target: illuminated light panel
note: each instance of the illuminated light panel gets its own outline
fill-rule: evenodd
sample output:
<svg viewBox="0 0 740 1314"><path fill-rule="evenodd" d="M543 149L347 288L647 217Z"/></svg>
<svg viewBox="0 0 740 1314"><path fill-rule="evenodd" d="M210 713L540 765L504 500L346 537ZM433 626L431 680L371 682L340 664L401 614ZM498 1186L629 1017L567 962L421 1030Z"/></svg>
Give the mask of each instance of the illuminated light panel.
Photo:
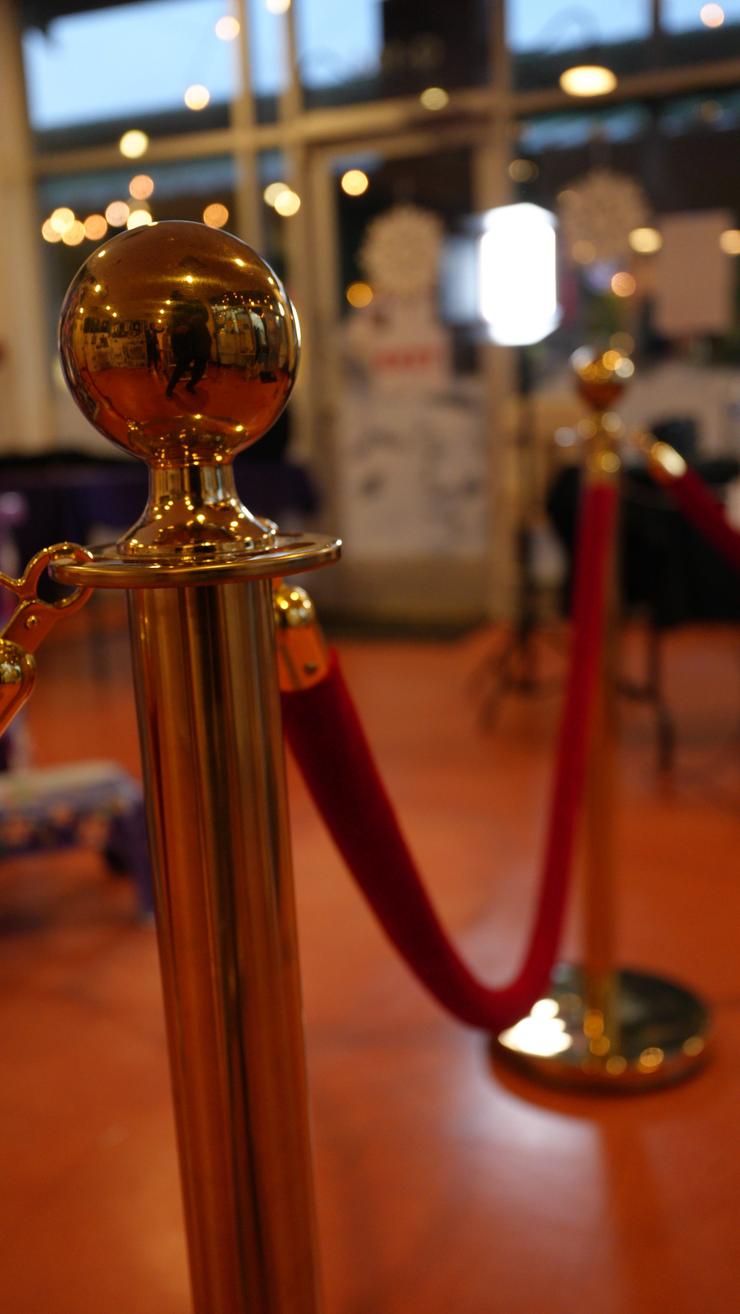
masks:
<svg viewBox="0 0 740 1314"><path fill-rule="evenodd" d="M119 141L119 150L124 157L132 159L138 158L144 155L149 145L149 138L147 134L140 130L129 130L123 134Z"/></svg>
<svg viewBox="0 0 740 1314"><path fill-rule="evenodd" d="M108 228L108 224L105 218L102 214L94 213L87 216L84 222L85 236L90 240L100 240L106 235Z"/></svg>
<svg viewBox="0 0 740 1314"><path fill-rule="evenodd" d="M105 220L113 227L125 227L131 211L129 205L124 201L112 201L106 208L105 213Z"/></svg>
<svg viewBox="0 0 740 1314"><path fill-rule="evenodd" d="M136 209L131 212L126 222L127 229L131 230L143 226L147 226L153 224L153 219L148 210L142 209Z"/></svg>
<svg viewBox="0 0 740 1314"><path fill-rule="evenodd" d="M438 111L446 107L449 102L449 95L447 91L440 87L432 86L421 92L419 98L420 102L425 109L432 111Z"/></svg>
<svg viewBox="0 0 740 1314"><path fill-rule="evenodd" d="M289 185L282 181L274 181L266 186L263 192L263 199L269 206L274 207L277 199L283 192L290 190Z"/></svg>
<svg viewBox="0 0 740 1314"><path fill-rule="evenodd" d="M345 296L348 303L355 308L364 308L372 302L374 294L370 285L361 281L356 281L348 285L345 292Z"/></svg>
<svg viewBox="0 0 740 1314"><path fill-rule="evenodd" d="M226 206L220 203L210 203L203 211L203 222L208 226L215 228L222 228L227 222L229 218L229 212Z"/></svg>
<svg viewBox="0 0 740 1314"><path fill-rule="evenodd" d="M556 237L554 216L548 211L529 202L495 208L485 216L485 229L480 240L479 271L479 301L481 317L487 322L492 340L500 345L523 345L537 343L555 329L561 317L557 299L556 263Z"/></svg>
<svg viewBox="0 0 740 1314"><path fill-rule="evenodd" d="M72 224L68 226L62 234L62 242L67 245L72 246L78 245L85 239L85 229L83 223L79 220L75 219Z"/></svg>
<svg viewBox="0 0 740 1314"><path fill-rule="evenodd" d="M43 223L41 229L42 236L44 240L50 243L55 243L61 241L62 235L53 225L49 217Z"/></svg>
<svg viewBox="0 0 740 1314"><path fill-rule="evenodd" d="M509 177L515 182L522 183L534 180L539 175L539 168L534 162L523 158L516 158L509 163L508 170Z"/></svg>
<svg viewBox="0 0 740 1314"><path fill-rule="evenodd" d="M226 42L231 41L237 38L241 29L238 19L230 15L224 15L218 19L214 27L214 31L219 40Z"/></svg>
<svg viewBox="0 0 740 1314"><path fill-rule="evenodd" d="M369 180L367 175L363 170L354 168L346 171L342 176L340 185L343 191L348 195L354 197L359 196L365 193L369 186Z"/></svg>
<svg viewBox="0 0 740 1314"><path fill-rule="evenodd" d="M192 84L186 90L184 94L184 101L187 107L193 111L199 111L204 109L210 102L210 91L202 84Z"/></svg>
<svg viewBox="0 0 740 1314"><path fill-rule="evenodd" d="M632 230L628 236L629 245L636 252L642 254L650 254L659 251L663 244L662 236L657 229L650 227L639 227Z"/></svg>
<svg viewBox="0 0 740 1314"><path fill-rule="evenodd" d="M740 255L740 229L730 229L724 231L720 236L719 241L721 249L727 254L734 256Z"/></svg>
<svg viewBox="0 0 740 1314"><path fill-rule="evenodd" d="M153 193L155 186L153 179L149 176L145 174L140 174L133 177L129 184L129 193L134 199L141 200L148 199Z"/></svg>
<svg viewBox="0 0 740 1314"><path fill-rule="evenodd" d="M75 221L75 212L68 207L58 207L52 213L49 221L53 229L61 236Z"/></svg>
<svg viewBox="0 0 740 1314"><path fill-rule="evenodd" d="M277 213L284 217L290 217L296 214L300 208L301 204L301 199L299 195L291 189L284 189L277 197L274 203L274 207Z"/></svg>
<svg viewBox="0 0 740 1314"><path fill-rule="evenodd" d="M700 10L699 15L702 24L710 28L717 28L723 25L725 19L725 15L724 11L720 5L716 3L707 3L702 6Z"/></svg>
<svg viewBox="0 0 740 1314"><path fill-rule="evenodd" d="M560 88L569 95L579 97L588 97L604 95L613 91L617 85L617 79L612 70L600 65L582 65L572 67L564 71L559 80Z"/></svg>
<svg viewBox="0 0 740 1314"><path fill-rule="evenodd" d="M265 0L265 7L270 14L279 15L287 13L291 6L291 0Z"/></svg>

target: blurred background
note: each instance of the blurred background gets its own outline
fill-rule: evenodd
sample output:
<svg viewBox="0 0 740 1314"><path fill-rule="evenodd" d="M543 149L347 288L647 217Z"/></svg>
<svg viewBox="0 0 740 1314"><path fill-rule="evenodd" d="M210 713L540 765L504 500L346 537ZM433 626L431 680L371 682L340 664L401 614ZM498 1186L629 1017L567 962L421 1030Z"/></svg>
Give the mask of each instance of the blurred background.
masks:
<svg viewBox="0 0 740 1314"><path fill-rule="evenodd" d="M251 459L283 465L264 474L266 510L291 523L314 516L346 537L345 563L317 585L333 613L356 620L452 625L511 614L518 585L517 530L525 505L537 576L546 594L564 576L562 553L546 513L547 492L582 410L571 389L568 358L579 344L615 342L638 366L623 412L631 425L674 422L695 459L737 461L740 442L738 299L740 78L740 5L680 0L629 0L619 5L538 0L412 4L404 0L246 0L231 9L214 0L163 0L109 5L20 0L3 8L2 52L5 111L0 129L5 239L0 257L1 459L110 458L111 451L69 401L55 358L56 321L63 293L77 267L106 234L157 219L195 219L231 230L258 249L278 269L300 311L305 345L301 379L287 415ZM557 229L557 286L551 319L532 330L537 340L520 350L495 328L496 309L532 299L532 283L501 280L474 255L492 207L533 203L552 216ZM101 339L122 351L131 326L100 322ZM712 472L732 505L732 464Z"/></svg>

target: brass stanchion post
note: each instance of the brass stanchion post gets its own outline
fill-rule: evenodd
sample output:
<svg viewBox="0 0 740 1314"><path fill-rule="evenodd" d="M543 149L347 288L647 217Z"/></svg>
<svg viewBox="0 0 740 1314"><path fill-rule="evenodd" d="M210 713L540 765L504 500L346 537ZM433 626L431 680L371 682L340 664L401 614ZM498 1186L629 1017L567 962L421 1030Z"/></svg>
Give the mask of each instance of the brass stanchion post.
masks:
<svg viewBox="0 0 740 1314"><path fill-rule="evenodd" d="M582 965L562 964L555 969L547 997L534 1004L530 1016L495 1038L495 1053L548 1082L610 1088L650 1089L692 1073L704 1055L709 1014L700 999L679 984L647 973L618 968L615 948L617 873L615 835L617 680L617 565L614 554L609 566L608 596L590 748L584 822L583 952ZM596 353L585 350L573 357L578 387L595 413L582 427L586 451L584 480L614 482L620 478L618 443L622 430L618 416L607 408L613 404L634 367L619 350Z"/></svg>
<svg viewBox="0 0 740 1314"><path fill-rule="evenodd" d="M117 544L94 550L89 561L59 563L54 573L62 582L127 589L137 702L155 881L158 932L195 1314L318 1314L319 1307L299 980L270 578L335 560L338 541L278 533L275 526L252 515L239 500L232 472L233 455L268 429L286 402L297 367L298 331L289 300L271 270L237 238L191 223L162 223L123 234L93 253L68 291L62 317L61 344L64 368L76 400L102 432L150 464L150 499L141 520ZM114 347L100 347L100 323L114 314L123 331Z"/></svg>

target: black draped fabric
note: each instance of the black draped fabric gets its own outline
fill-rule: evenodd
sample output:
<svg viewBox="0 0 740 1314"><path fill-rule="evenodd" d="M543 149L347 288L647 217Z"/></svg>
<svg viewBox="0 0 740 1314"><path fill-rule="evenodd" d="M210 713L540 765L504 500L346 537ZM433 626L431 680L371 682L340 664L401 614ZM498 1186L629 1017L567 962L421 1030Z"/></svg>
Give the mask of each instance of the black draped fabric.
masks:
<svg viewBox="0 0 740 1314"><path fill-rule="evenodd" d="M656 487L646 470L626 470L622 480L620 539L620 577L622 606L627 613L641 611L657 627L664 628L699 621L740 621L740 590L736 571L677 509L666 492ZM567 467L557 475L549 490L547 508L551 523L571 560L581 476L579 467ZM723 486L740 473L740 464L733 460L718 460L697 465L697 473L721 496ZM567 580L563 606L567 608L571 579Z"/></svg>

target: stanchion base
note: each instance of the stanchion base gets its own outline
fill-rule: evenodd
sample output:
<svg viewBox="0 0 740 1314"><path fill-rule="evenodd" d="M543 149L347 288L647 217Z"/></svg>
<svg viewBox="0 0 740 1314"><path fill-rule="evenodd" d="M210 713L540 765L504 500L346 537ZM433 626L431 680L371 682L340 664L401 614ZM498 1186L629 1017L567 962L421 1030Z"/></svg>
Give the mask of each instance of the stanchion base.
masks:
<svg viewBox="0 0 740 1314"><path fill-rule="evenodd" d="M575 965L561 964L554 971L548 996L536 1002L528 1016L493 1039L493 1057L515 1064L537 1080L553 1084L608 1089L641 1091L665 1085L693 1074L705 1058L709 1020L707 1008L696 996L675 982L640 972L619 969L610 979L608 1001L602 1010L594 1007L585 997L583 969Z"/></svg>

